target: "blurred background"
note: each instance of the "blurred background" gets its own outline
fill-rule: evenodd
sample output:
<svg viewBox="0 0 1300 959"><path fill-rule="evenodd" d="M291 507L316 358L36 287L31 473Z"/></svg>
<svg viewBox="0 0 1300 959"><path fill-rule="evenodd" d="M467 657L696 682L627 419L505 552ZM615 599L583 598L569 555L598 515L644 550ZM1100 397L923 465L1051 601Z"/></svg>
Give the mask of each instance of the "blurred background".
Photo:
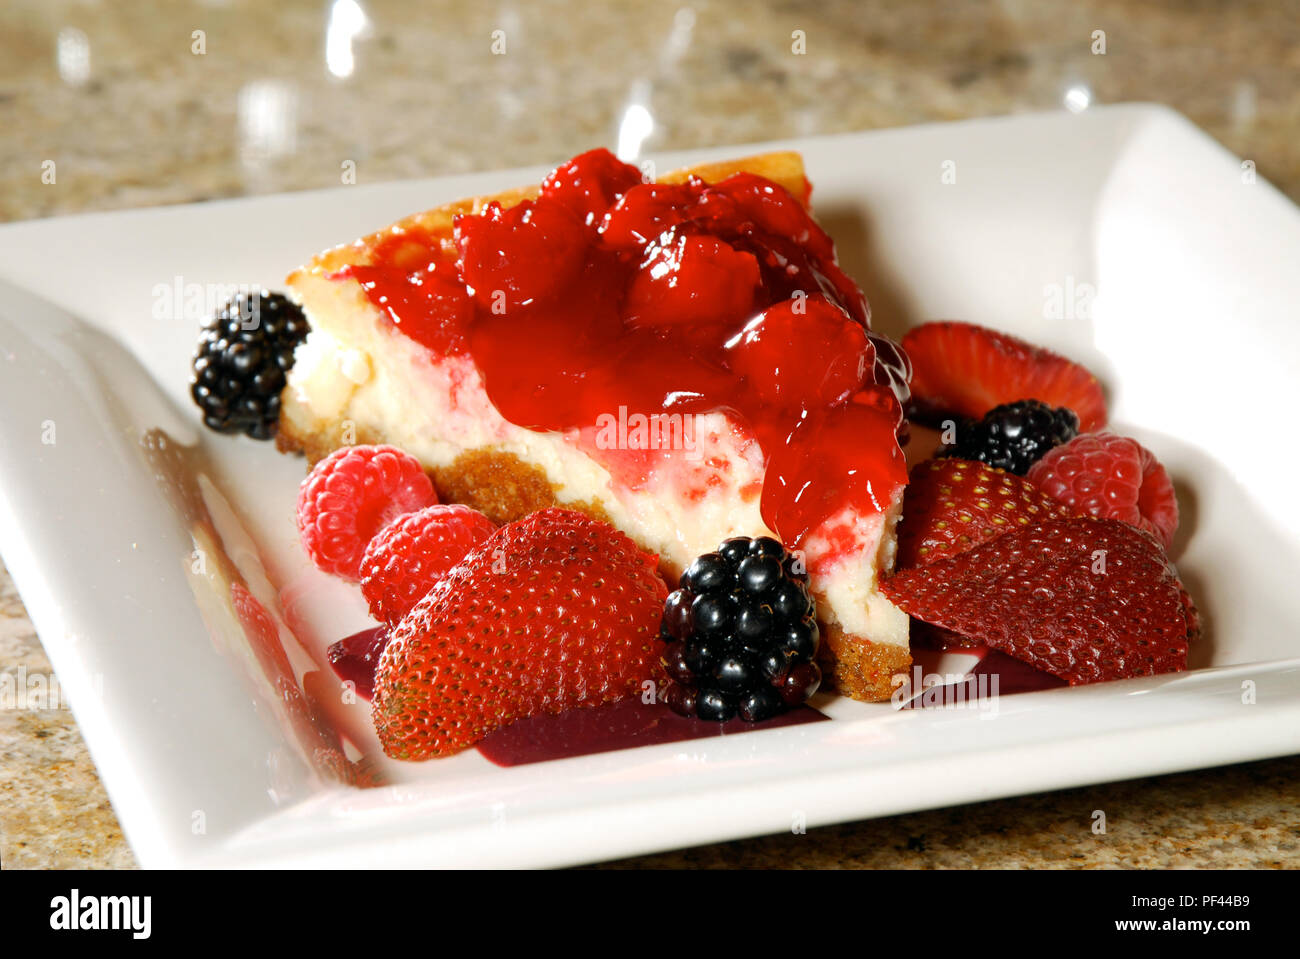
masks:
<svg viewBox="0 0 1300 959"><path fill-rule="evenodd" d="M1123 2L1016 0L753 2L632 3L359 0L4 0L0 16L0 221L338 186L351 163L358 184L556 161L595 145L625 153L729 144L1041 110L1084 110L1122 101L1158 101L1182 112L1294 199L1300 199L1300 7L1298 0ZM1300 759L1295 758L833 827L636 860L637 865L823 866L1276 865L1297 854L1296 793ZM134 863L69 712L0 711L0 860L6 866L128 866ZM10 580L0 565L0 669L49 673L50 667ZM1123 822L1101 847L1086 830L1061 827L1101 807L1123 810ZM41 182L45 162L57 163L57 186Z"/></svg>
<svg viewBox="0 0 1300 959"><path fill-rule="evenodd" d="M1300 4L1291 0L1124 2L1013 0L928 3L842 0L690 3L347 0L118 0L7 0L0 12L0 220L340 185L340 164L353 160L358 183L558 161L594 144L651 150L725 144L1037 110L1080 109L1122 101L1159 101L1183 112L1293 197L1300 193ZM42 189L41 160L57 160L58 189Z"/></svg>

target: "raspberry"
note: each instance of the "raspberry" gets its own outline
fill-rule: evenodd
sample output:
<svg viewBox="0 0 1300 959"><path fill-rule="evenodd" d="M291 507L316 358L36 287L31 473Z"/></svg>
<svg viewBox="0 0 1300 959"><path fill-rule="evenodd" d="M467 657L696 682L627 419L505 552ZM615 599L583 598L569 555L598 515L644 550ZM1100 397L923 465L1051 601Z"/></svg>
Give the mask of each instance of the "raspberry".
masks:
<svg viewBox="0 0 1300 959"><path fill-rule="evenodd" d="M376 620L395 626L434 585L472 549L491 535L497 527L483 514L466 506L439 504L399 517L378 533L367 546L360 567L361 589Z"/></svg>
<svg viewBox="0 0 1300 959"><path fill-rule="evenodd" d="M666 588L656 571L658 558L644 552L615 528L573 510L550 508L498 529L430 590L392 632L376 675L372 715L385 754L403 760L450 755L475 744L491 731L526 716L600 704L640 692L643 683L660 678L659 659L665 646L656 636Z"/></svg>
<svg viewBox="0 0 1300 959"><path fill-rule="evenodd" d="M1130 438L1104 432L1083 435L1049 452L1028 471L1027 478L1053 498L1091 516L1119 520L1153 533L1167 550L1178 526L1179 514L1176 496L1167 472L1151 452Z"/></svg>
<svg viewBox="0 0 1300 959"><path fill-rule="evenodd" d="M297 505L297 520L303 546L314 564L321 570L354 581L358 579L361 560L368 543L381 529L398 516L437 503L437 496L418 459L392 446L356 446L339 449L318 463L301 485Z"/></svg>
<svg viewBox="0 0 1300 959"><path fill-rule="evenodd" d="M665 602L660 635L668 644L663 661L672 684L664 697L675 713L724 722L739 714L746 721L762 721L806 700L818 689L822 674L814 661L819 641L814 602L807 591L807 577L796 567L794 558L776 539L735 537L722 543L716 551L699 556L683 574L680 587Z"/></svg>

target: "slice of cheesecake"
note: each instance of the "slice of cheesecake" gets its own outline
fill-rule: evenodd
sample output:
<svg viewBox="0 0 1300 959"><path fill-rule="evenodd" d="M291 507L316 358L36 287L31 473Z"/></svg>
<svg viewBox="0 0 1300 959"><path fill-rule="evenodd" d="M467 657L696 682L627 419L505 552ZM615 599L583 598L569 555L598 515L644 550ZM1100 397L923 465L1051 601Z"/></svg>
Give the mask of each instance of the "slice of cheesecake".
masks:
<svg viewBox="0 0 1300 959"><path fill-rule="evenodd" d="M896 437L909 371L901 350L871 331L865 297L837 267L831 242L806 212L810 189L798 154L774 153L672 173L651 184L605 151L591 151L557 168L541 185L437 207L319 256L287 278L313 329L298 351L282 400L278 445L315 461L343 444L384 442L421 458L444 500L470 504L500 523L553 504L580 508L610 522L659 556L669 578L729 536L775 535L803 553L822 628L822 662L828 678L842 692L865 701L890 698L892 677L909 666L908 618L876 589L880 574L891 569L906 470Z"/></svg>

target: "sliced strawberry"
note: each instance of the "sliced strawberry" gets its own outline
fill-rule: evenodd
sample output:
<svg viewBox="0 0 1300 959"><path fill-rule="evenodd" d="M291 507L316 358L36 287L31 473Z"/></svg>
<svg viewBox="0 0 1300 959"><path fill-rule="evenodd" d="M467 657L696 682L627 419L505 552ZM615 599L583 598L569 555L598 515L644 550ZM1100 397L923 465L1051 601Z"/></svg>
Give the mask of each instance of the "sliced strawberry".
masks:
<svg viewBox="0 0 1300 959"><path fill-rule="evenodd" d="M958 459L938 459L918 463L911 471L898 530L896 566L900 569L924 565L956 555L1015 530L1056 517L1073 516L1073 510L1049 497L1026 479L982 463Z"/></svg>
<svg viewBox="0 0 1300 959"><path fill-rule="evenodd" d="M1176 575L1153 536L1121 522L1084 517L1051 520L1012 532L954 557L899 572L881 584L883 594L913 617L984 643L1076 685L1186 669L1189 638L1196 634L1195 613Z"/></svg>
<svg viewBox="0 0 1300 959"><path fill-rule="evenodd" d="M419 759L447 755L468 748L493 730L523 717L616 700L638 691L643 682L659 680L664 642L657 637L667 588L656 572L657 558L638 549L630 539L609 525L572 510L547 509L500 528L438 582L396 627L380 658L371 713L385 753L397 759Z"/></svg>
<svg viewBox="0 0 1300 959"><path fill-rule="evenodd" d="M923 412L933 415L956 415L976 420L998 405L1024 399L1036 399L1055 407L1067 407L1078 415L1081 431L1097 430L1106 424L1105 399L1096 377L1083 367L1052 352L1005 333L961 321L926 323L907 332L901 343L913 365L912 398Z"/></svg>

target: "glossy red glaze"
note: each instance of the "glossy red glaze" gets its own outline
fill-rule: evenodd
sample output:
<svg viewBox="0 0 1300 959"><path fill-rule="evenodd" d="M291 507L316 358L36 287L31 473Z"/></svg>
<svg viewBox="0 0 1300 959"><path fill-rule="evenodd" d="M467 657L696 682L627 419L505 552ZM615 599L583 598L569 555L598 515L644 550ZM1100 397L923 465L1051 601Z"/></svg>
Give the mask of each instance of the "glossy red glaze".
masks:
<svg viewBox="0 0 1300 959"><path fill-rule="evenodd" d="M870 330L867 300L835 262L833 243L797 199L769 180L744 172L712 185L696 178L682 184L643 183L637 170L600 149L576 157L547 176L537 199L455 218L454 252L438 238L393 230L369 250L370 265L345 268L402 332L440 354L469 352L480 371L488 396L507 421L535 430L583 429L624 408L647 416L727 411L758 440L768 460L761 505L765 522L793 547L823 520L850 505L866 513L884 509L907 478L896 438L910 370L897 346Z"/></svg>

